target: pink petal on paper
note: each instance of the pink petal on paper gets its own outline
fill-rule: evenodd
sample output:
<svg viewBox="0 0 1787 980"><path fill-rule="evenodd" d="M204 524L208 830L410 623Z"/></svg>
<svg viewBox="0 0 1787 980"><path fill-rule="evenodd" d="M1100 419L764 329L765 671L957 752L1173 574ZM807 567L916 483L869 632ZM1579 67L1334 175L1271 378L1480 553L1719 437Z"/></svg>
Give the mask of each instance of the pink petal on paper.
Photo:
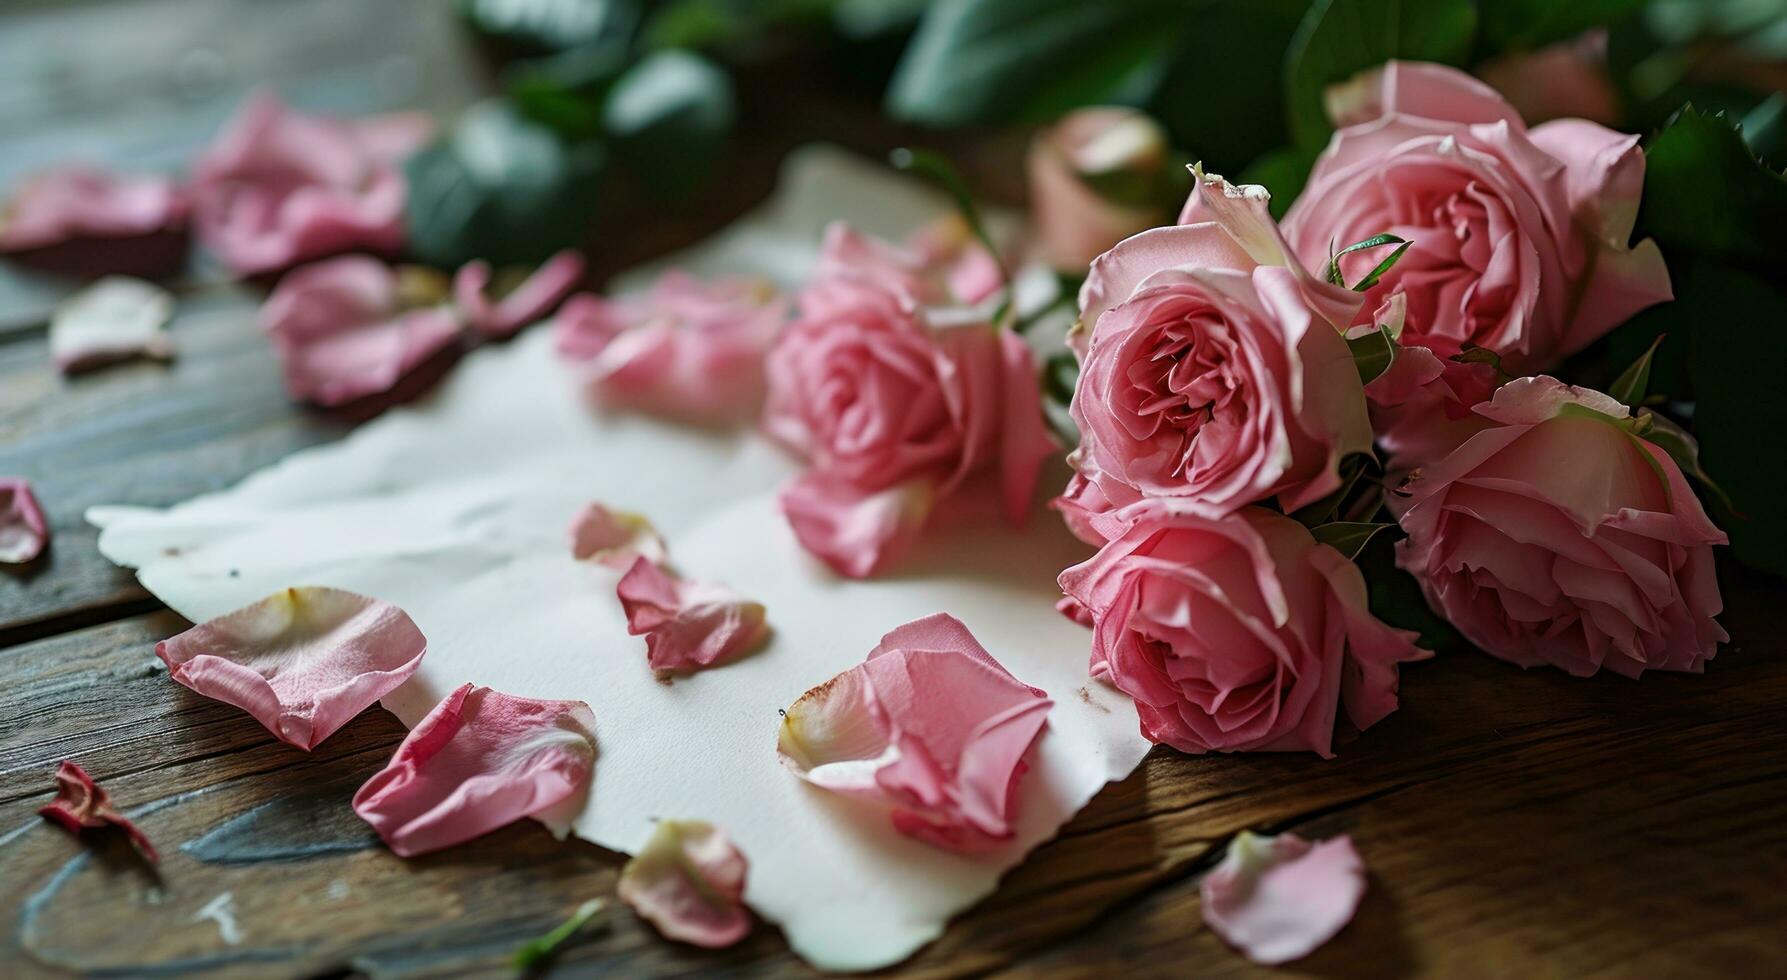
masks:
<svg viewBox="0 0 1787 980"><path fill-rule="evenodd" d="M768 635L764 606L713 583L680 579L646 556L639 556L617 585L617 594L627 618L629 634L646 636L649 667L660 674L694 671L728 661L758 646Z"/></svg>
<svg viewBox="0 0 1787 980"><path fill-rule="evenodd" d="M707 948L721 948L737 943L752 930L752 918L741 904L749 862L723 832L702 821L661 820L645 846L625 866L618 882L618 896L668 938Z"/></svg>
<svg viewBox="0 0 1787 980"><path fill-rule="evenodd" d="M490 264L478 259L461 267L453 281L453 293L461 313L473 328L487 337L504 338L549 315L580 281L585 267L583 257L575 250L567 249L556 254L495 300L489 295L493 274Z"/></svg>
<svg viewBox="0 0 1787 980"><path fill-rule="evenodd" d="M29 482L21 478L0 477L0 563L23 564L32 561L41 554L50 539L48 524Z"/></svg>
<svg viewBox="0 0 1787 980"><path fill-rule="evenodd" d="M778 738L778 760L798 777L821 788L890 805L895 829L937 846L958 851L976 851L1013 837L1016 818L1016 785L1026 766L1024 757L1042 729L1053 703L1044 692L1019 682L991 657L960 621L943 613L909 623L887 634L862 664L807 692L787 710Z"/></svg>
<svg viewBox="0 0 1787 980"><path fill-rule="evenodd" d="M596 754L593 716L585 702L520 698L468 683L451 693L414 727L386 767L363 785L353 798L354 811L373 827L396 854L408 857L463 843L527 816L537 817L562 839L583 802Z"/></svg>
<svg viewBox="0 0 1787 980"><path fill-rule="evenodd" d="M59 764L55 777L58 788L56 799L38 810L39 815L58 823L71 834L79 836L82 830L110 826L121 829L150 863L159 861L158 853L148 838L133 822L114 807L106 790L97 784L80 766L66 760Z"/></svg>
<svg viewBox="0 0 1787 980"><path fill-rule="evenodd" d="M1232 841L1222 862L1200 883L1204 920L1222 939L1259 964L1276 965L1304 957L1331 939L1351 920L1366 889L1365 868L1349 837L1344 835L1314 844L1290 834L1266 837L1243 831Z"/></svg>
<svg viewBox="0 0 1787 980"><path fill-rule="evenodd" d="M306 265L283 277L260 310L260 321L281 358L286 386L292 397L330 407L388 390L431 357L452 345L460 337L461 325L452 310L439 304L405 308L399 272L369 256L347 256Z"/></svg>
<svg viewBox="0 0 1787 980"><path fill-rule="evenodd" d="M593 502L580 509L573 519L569 531L573 559L581 561L591 560L622 570L630 568L636 557L644 557L659 564L666 560L666 549L662 538L648 519L636 513L609 508L602 504Z"/></svg>
<svg viewBox="0 0 1787 980"><path fill-rule="evenodd" d="M419 667L427 642L406 612L388 603L338 589L306 587L287 589L159 643L155 650L178 682L203 695L243 708L282 741L309 751L359 713L409 678Z"/></svg>
<svg viewBox="0 0 1787 980"><path fill-rule="evenodd" d="M172 294L149 282L120 276L110 276L96 282L61 304L53 315L49 331L49 344L52 360L63 373L75 373L133 357L168 358L174 353L172 343L164 328L173 311Z"/></svg>
<svg viewBox="0 0 1787 980"><path fill-rule="evenodd" d="M777 501L802 547L844 577L860 579L871 576L910 547L928 519L937 499L936 483L926 478L915 479L875 492L864 493L849 482L818 471L809 471L787 482Z"/></svg>

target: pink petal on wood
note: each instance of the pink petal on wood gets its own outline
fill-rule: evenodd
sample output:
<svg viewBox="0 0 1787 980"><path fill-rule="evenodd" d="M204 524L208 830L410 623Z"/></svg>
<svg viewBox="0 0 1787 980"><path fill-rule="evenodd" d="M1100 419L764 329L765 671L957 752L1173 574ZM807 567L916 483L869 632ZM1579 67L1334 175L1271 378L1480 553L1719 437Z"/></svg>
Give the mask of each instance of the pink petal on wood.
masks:
<svg viewBox="0 0 1787 980"><path fill-rule="evenodd" d="M661 564L667 556L663 540L649 520L640 514L610 508L594 501L580 509L573 519L569 529L572 557L578 561L592 560L623 571L630 568L635 558L644 557Z"/></svg>
<svg viewBox="0 0 1787 980"><path fill-rule="evenodd" d="M1016 819L1016 784L1026 767L1024 757L1040 733L1053 703L1044 692L1019 682L985 651L961 622L943 613L909 623L887 634L863 663L806 693L787 710L778 738L779 761L800 778L826 789L891 805L895 829L941 847L966 852L1012 838Z"/></svg>
<svg viewBox="0 0 1787 980"><path fill-rule="evenodd" d="M173 296L151 282L120 276L109 276L96 282L59 305L53 316L48 333L51 358L62 373L75 373L128 358L140 356L166 360L174 351L164 327L173 312Z"/></svg>
<svg viewBox="0 0 1787 980"><path fill-rule="evenodd" d="M155 863L159 860L158 853L148 838L133 822L114 807L106 790L97 784L80 766L68 761L59 764L55 777L58 788L56 799L38 810L40 815L57 823L76 836L84 829L112 826L121 829L148 860Z"/></svg>
<svg viewBox="0 0 1787 980"><path fill-rule="evenodd" d="M467 683L447 696L413 728L386 767L365 783L353 798L353 807L397 855L407 857L454 846L529 816L542 820L557 837L565 836L586 795L596 751L593 716L585 702L521 698Z"/></svg>
<svg viewBox="0 0 1787 980"><path fill-rule="evenodd" d="M639 556L617 585L617 594L627 618L629 634L646 636L649 667L660 674L695 671L730 660L758 646L768 635L764 606L713 583L681 579L647 557Z"/></svg>
<svg viewBox="0 0 1787 980"><path fill-rule="evenodd" d="M1259 964L1274 965L1300 959L1327 942L1351 920L1365 891L1365 868L1349 837L1344 835L1314 844L1290 834L1266 837L1243 831L1232 841L1222 862L1200 883L1204 920L1222 939Z"/></svg>
<svg viewBox="0 0 1787 980"><path fill-rule="evenodd" d="M22 181L0 208L0 252L25 251L50 247L76 240L130 238L150 235L184 226L187 210L185 198L172 180L154 176L121 175L78 165L67 165L36 174Z"/></svg>
<svg viewBox="0 0 1787 980"><path fill-rule="evenodd" d="M48 524L28 481L21 478L0 477L0 563L19 564L30 562L42 553L49 540Z"/></svg>
<svg viewBox="0 0 1787 980"><path fill-rule="evenodd" d="M728 947L744 938L752 928L752 918L741 904L749 862L723 832L702 821L661 820L646 845L623 867L618 886L618 896L668 938L708 948Z"/></svg>
<svg viewBox="0 0 1787 980"><path fill-rule="evenodd" d="M394 605L338 589L306 587L288 589L159 643L155 650L178 682L203 695L241 707L284 742L309 751L359 713L409 678L419 667L427 642L408 615Z"/></svg>
<svg viewBox="0 0 1787 980"><path fill-rule="evenodd" d="M475 260L461 267L453 279L454 298L466 320L480 334L494 338L506 337L550 314L580 281L585 267L583 257L575 250L567 249L556 254L496 299L489 294L493 273L489 262Z"/></svg>

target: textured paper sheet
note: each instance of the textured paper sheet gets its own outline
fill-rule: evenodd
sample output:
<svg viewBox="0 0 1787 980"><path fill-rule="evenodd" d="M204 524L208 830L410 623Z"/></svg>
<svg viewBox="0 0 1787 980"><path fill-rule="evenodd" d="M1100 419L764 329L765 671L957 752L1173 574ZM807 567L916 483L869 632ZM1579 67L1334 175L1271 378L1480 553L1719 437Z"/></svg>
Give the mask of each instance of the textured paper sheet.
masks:
<svg viewBox="0 0 1787 980"><path fill-rule="evenodd" d="M1053 611L1055 571L1085 553L1042 509L1021 533L993 519L989 501L965 501L894 574L865 584L841 580L800 551L774 507L774 489L795 467L758 436L705 433L632 416L595 414L581 401L544 328L470 356L432 398L369 423L340 443L299 453L227 490L163 511L107 506L90 511L107 558L138 569L142 584L188 618L202 621L290 585L330 585L380 597L405 607L431 641L420 673L383 703L410 725L450 689L468 680L521 695L587 700L597 720L598 756L592 790L574 832L605 847L631 852L646 841L655 817L702 818L724 826L752 862L746 900L816 966L846 971L896 963L942 932L948 918L993 891L1000 875L1050 836L1106 783L1129 774L1147 749L1126 700L1085 678L1089 634ZM893 832L886 811L829 795L799 781L776 763L778 709L863 657L886 630L940 610L958 616L1017 678L1046 690L1056 702L1021 784L1021 820L1014 843L974 858L943 852ZM673 561L685 574L723 582L765 603L775 636L764 651L667 686L646 669L642 639L627 636L614 593L616 572L570 559L564 531L575 509L592 499L648 514L667 536ZM794 283L808 270L823 224L838 217L880 234L900 237L942 204L900 178L834 150L813 147L792 157L776 200L675 262L701 273L755 273Z"/></svg>

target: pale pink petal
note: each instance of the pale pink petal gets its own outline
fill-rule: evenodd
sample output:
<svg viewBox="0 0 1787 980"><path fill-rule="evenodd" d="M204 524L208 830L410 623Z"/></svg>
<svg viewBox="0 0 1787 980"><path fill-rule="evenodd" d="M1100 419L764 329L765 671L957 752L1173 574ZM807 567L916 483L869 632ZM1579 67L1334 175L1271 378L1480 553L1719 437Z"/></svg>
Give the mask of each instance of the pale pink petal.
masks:
<svg viewBox="0 0 1787 980"><path fill-rule="evenodd" d="M1349 837L1343 835L1313 845L1289 833L1266 838L1244 831L1233 839L1222 862L1200 884L1205 922L1227 943L1257 963L1274 966L1304 957L1331 939L1351 920L1365 891L1365 869Z"/></svg>
<svg viewBox="0 0 1787 980"><path fill-rule="evenodd" d="M458 340L462 326L450 308L433 304L404 309L396 271L367 256L348 256L307 265L283 277L262 308L259 319L281 358L286 386L292 397L324 405L336 405L389 390L410 372Z"/></svg>
<svg viewBox="0 0 1787 980"><path fill-rule="evenodd" d="M1041 691L1019 682L992 658L959 620L942 613L909 623L887 634L862 664L807 692L787 710L778 738L778 758L786 768L815 786L892 806L894 826L903 833L951 850L974 851L1008 839L1014 834L1017 780L1026 767L1024 757L1041 731L1053 702Z"/></svg>
<svg viewBox="0 0 1787 980"><path fill-rule="evenodd" d="M790 481L780 493L779 503L802 547L846 578L869 578L911 545L931 513L936 497L936 485L924 479L909 481L881 491L864 494L847 482L814 470Z"/></svg>
<svg viewBox="0 0 1787 980"><path fill-rule="evenodd" d="M17 252L51 247L83 239L110 239L146 236L183 227L187 211L186 200L173 181L161 177L121 175L71 164L28 177L0 207L0 252Z"/></svg>
<svg viewBox="0 0 1787 980"><path fill-rule="evenodd" d="M639 556L617 585L617 594L627 618L629 634L646 636L648 666L661 675L695 671L731 660L761 644L769 633L763 604L748 600L717 584L681 579L648 557Z"/></svg>
<svg viewBox="0 0 1787 980"><path fill-rule="evenodd" d="M752 930L752 918L742 903L749 861L722 831L703 821L659 820L649 841L623 868L617 887L618 896L667 938L707 948L722 948L738 942Z"/></svg>
<svg viewBox="0 0 1787 980"><path fill-rule="evenodd" d="M527 816L537 817L562 838L588 789L596 751L593 716L585 702L523 698L468 684L453 691L412 729L387 766L364 784L353 798L354 811L373 827L396 854L408 857L463 843Z"/></svg>
<svg viewBox="0 0 1787 980"><path fill-rule="evenodd" d="M1008 520L1020 524L1028 515L1038 477L1047 460L1061 453L1062 449L1050 431L1044 417L1034 356L1027 342L1013 331L999 332L1002 373L1001 389L1005 402L1000 443L1002 488Z"/></svg>
<svg viewBox="0 0 1787 980"><path fill-rule="evenodd" d="M566 249L556 254L497 298L490 296L492 269L486 261L476 260L461 267L453 281L454 297L466 322L483 335L494 338L508 337L521 328L544 318L576 287L584 272L584 259L576 250Z"/></svg>
<svg viewBox="0 0 1787 980"><path fill-rule="evenodd" d="M1505 122L1518 131L1524 127L1519 114L1495 89L1461 71L1441 65L1421 62L1391 61L1381 67L1370 69L1329 88L1324 94L1325 109L1335 127L1353 126L1391 115L1403 115L1466 124L1490 124Z"/></svg>
<svg viewBox="0 0 1787 980"><path fill-rule="evenodd" d="M282 741L308 751L416 672L426 649L426 640L407 614L394 605L342 590L306 587L288 589L158 643L155 653L168 665L173 679L203 695L243 708Z"/></svg>
<svg viewBox="0 0 1787 980"><path fill-rule="evenodd" d="M573 519L569 531L573 558L580 561L591 560L622 570L630 568L636 557L643 557L661 564L667 556L663 540L649 520L640 514L610 508L594 501L580 509Z"/></svg>
<svg viewBox="0 0 1787 980"><path fill-rule="evenodd" d="M72 762L62 760L56 772L57 795L53 801L38 810L39 815L52 820L74 835L79 836L83 829L111 826L122 830L150 862L158 862L158 853L146 835L113 805L106 790L95 782L81 767Z"/></svg>
<svg viewBox="0 0 1787 980"><path fill-rule="evenodd" d="M40 555L49 541L48 523L29 482L23 478L0 477L0 563L19 564L30 562Z"/></svg>
<svg viewBox="0 0 1787 980"><path fill-rule="evenodd" d="M164 328L173 311L173 297L165 290L147 281L112 275L98 281L58 306L50 324L49 343L52 360L63 373L75 373L136 356L165 359L171 356L174 348Z"/></svg>

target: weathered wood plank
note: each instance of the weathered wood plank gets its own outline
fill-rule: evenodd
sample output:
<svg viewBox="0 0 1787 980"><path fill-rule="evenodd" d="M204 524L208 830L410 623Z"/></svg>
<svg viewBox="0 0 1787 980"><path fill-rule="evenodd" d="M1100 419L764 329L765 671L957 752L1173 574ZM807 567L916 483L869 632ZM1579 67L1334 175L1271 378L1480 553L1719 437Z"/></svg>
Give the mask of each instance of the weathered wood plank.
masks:
<svg viewBox="0 0 1787 980"><path fill-rule="evenodd" d="M1221 843L1243 827L1353 833L1373 870L1372 890L1356 923L1302 967L1328 975L1692 975L1787 959L1787 942L1775 928L1787 915L1787 774L1779 747L1787 742L1787 667L1775 639L1725 651L1704 676L1574 679L1461 654L1407 670L1402 711L1341 747L1338 759L1265 755L1197 759L1157 750L1133 778L1114 786L905 969L918 976L958 976L1005 970L1031 975L1257 973L1208 934L1198 918L1195 879ZM421 861L400 861L375 844L346 807L354 787L380 765L402 732L389 716L372 710L308 756L274 741L245 715L173 685L150 655L153 642L185 624L161 612L0 651L0 679L12 695L0 707L0 880L19 884L0 900L0 922L14 923L0 949L35 965L161 973L207 964L302 974L356 966L386 973L503 974L507 951L591 895L611 895L619 857L582 843L558 844L529 824ZM159 889L95 857L30 815L49 795L49 769L62 757L77 759L110 787L166 852ZM685 972L804 972L769 928L734 950L710 955L663 942L621 910L610 929L572 952L568 966L648 976ZM1734 635L1765 636L1773 583L1738 575L1728 585ZM226 890L245 938L235 947L193 914Z"/></svg>

